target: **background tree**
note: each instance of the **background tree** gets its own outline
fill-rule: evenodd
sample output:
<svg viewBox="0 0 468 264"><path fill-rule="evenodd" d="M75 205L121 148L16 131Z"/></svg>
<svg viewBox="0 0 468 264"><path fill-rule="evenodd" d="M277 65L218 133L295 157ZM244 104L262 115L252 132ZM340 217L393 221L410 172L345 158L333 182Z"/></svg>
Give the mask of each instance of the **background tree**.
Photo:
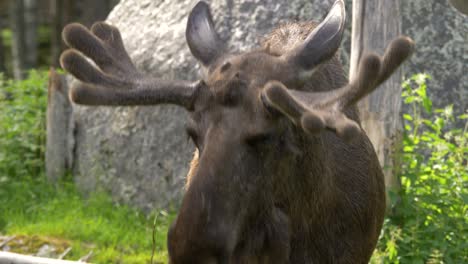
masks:
<svg viewBox="0 0 468 264"><path fill-rule="evenodd" d="M28 70L37 67L38 51L38 26L39 28L38 19L38 0L23 0L24 4L23 16L22 19L24 22L24 30L23 32L24 36L23 38L25 42L24 45L25 51L19 51L24 53L24 70ZM14 1L17 2L22 2L20 1ZM14 35L16 33L13 31Z"/></svg>
<svg viewBox="0 0 468 264"><path fill-rule="evenodd" d="M4 26L4 20L2 16L0 14L0 73L5 73L6 71L6 66L5 49L3 37L3 34L2 34Z"/></svg>
<svg viewBox="0 0 468 264"><path fill-rule="evenodd" d="M23 70L25 67L25 54L26 50L25 37L25 25L23 17L24 13L24 4L23 0L16 1L9 1L9 15L10 27L12 34L12 43L11 48L12 58L13 76L17 79L23 79Z"/></svg>
<svg viewBox="0 0 468 264"><path fill-rule="evenodd" d="M58 58L64 47L61 38L61 30L67 23L74 22L79 22L89 26L96 21L104 20L110 11L118 2L118 0L109 0L97 1L85 0L81 1L65 0L6 0L0 2L0 22L9 22L3 24L2 36L9 38L3 40L6 48L2 49L5 58L6 57L13 62L11 66L7 63L2 71L7 73L12 72L15 79L21 79L25 77L25 72L30 69L53 66L59 68ZM11 53L7 54L6 49L10 49Z"/></svg>

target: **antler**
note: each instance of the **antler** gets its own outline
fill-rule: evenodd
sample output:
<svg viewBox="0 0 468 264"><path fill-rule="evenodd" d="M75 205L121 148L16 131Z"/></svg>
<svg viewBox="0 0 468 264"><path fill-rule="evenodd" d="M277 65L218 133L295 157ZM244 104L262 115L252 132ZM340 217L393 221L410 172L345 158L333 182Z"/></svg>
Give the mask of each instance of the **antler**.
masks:
<svg viewBox="0 0 468 264"><path fill-rule="evenodd" d="M82 82L80 82L71 88L70 95L71 99L76 103L88 105L151 105L168 103L183 106L189 109L192 107L194 92L201 82L175 81L166 81L146 76L137 70L125 49L119 30L115 27L99 21L93 25L90 32L86 27L76 23L67 25L63 31L62 36L67 45L72 47L61 55L61 66ZM91 64L84 56L90 58L100 69Z"/></svg>
<svg viewBox="0 0 468 264"><path fill-rule="evenodd" d="M385 53L383 59L375 54L367 54L360 60L358 73L354 80L345 86L339 89L326 92L308 92L289 90L281 83L274 81L267 84L262 92L262 100L268 106L278 110L287 116L295 123L301 126L307 133L314 134L325 128L336 131L337 135L348 141L356 136L361 130L359 125L344 114L345 109L354 104L373 91L382 83L398 68L400 64L410 56L414 48L414 44L412 40L406 37L400 37L391 42Z"/></svg>

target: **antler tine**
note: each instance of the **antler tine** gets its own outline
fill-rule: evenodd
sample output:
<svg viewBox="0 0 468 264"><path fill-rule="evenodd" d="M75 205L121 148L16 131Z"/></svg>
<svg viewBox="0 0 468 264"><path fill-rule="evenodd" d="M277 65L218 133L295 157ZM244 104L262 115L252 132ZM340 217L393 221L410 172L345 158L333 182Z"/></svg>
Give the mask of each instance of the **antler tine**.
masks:
<svg viewBox="0 0 468 264"><path fill-rule="evenodd" d="M60 60L62 67L66 69L74 76L78 79L84 82L89 83L96 85L100 85L118 88L128 87L131 83L117 77L108 75L102 72L95 67L85 58L75 50L71 49L62 53Z"/></svg>
<svg viewBox="0 0 468 264"><path fill-rule="evenodd" d="M307 133L314 134L326 128L334 131L347 142L360 133L361 129L359 125L344 114L345 109L354 104L373 91L393 73L403 61L407 59L411 54L414 48L412 40L406 37L400 37L391 42L385 53L383 59L374 53L364 55L360 61L358 73L355 78L350 83L339 89L326 92L306 92L289 90L282 84L278 82L269 82L265 87L262 93L262 99L265 104L278 110L290 118L296 125L300 125Z"/></svg>
<svg viewBox="0 0 468 264"><path fill-rule="evenodd" d="M139 74L126 52L120 35L117 29L102 22L98 22L93 25L94 31L98 33L98 35L96 35L81 24L75 23L70 24L65 27L62 33L62 36L66 44L72 48L77 50L94 61L104 72L111 73L123 73L137 75ZM99 35L102 39L98 37Z"/></svg>
<svg viewBox="0 0 468 264"><path fill-rule="evenodd" d="M400 36L391 42L387 48L384 55L378 81L376 84L377 87L379 85L389 78L394 71L408 58L410 57L414 50L415 45L413 40L408 37L404 36Z"/></svg>
<svg viewBox="0 0 468 264"><path fill-rule="evenodd" d="M381 67L381 60L379 56L375 54L371 53L363 56L359 63L358 72L355 78L349 83L335 92L332 92L333 95L330 99L326 100L320 104L320 107L333 104L337 104L337 108L342 110L355 103L368 94L373 91L376 87L377 80L379 79Z"/></svg>
<svg viewBox="0 0 468 264"><path fill-rule="evenodd" d="M339 89L325 92L309 92L293 90L289 91L294 98L301 98L300 102L305 105L312 106L315 108L326 108L336 104L336 108L341 110L346 108L348 106L353 104L372 91L379 77L381 61L380 57L375 54L371 53L365 55L360 61L357 77L345 86Z"/></svg>
<svg viewBox="0 0 468 264"><path fill-rule="evenodd" d="M128 55L125 51L125 49L121 35L118 29L115 27L111 25L107 24L103 22L97 22L93 24L91 28L91 32L102 41L107 44L122 52L121 56L122 55ZM130 60L129 56L128 59Z"/></svg>
<svg viewBox="0 0 468 264"><path fill-rule="evenodd" d="M302 103L300 99L294 97L298 93L292 94L282 83L274 81L267 84L261 94L262 100L267 107L271 107L278 110L282 113L287 116L297 125L303 128L308 134L315 134L326 128L335 132L347 142L356 136L360 132L360 128L356 123L345 116L341 111L337 111L337 109L320 109L311 107Z"/></svg>
<svg viewBox="0 0 468 264"><path fill-rule="evenodd" d="M103 22L98 22L93 24L91 28L91 32L111 48L121 64L128 69L135 70L135 74L139 73L138 72L132 62L131 59L125 49L121 35L118 29L111 25L107 24Z"/></svg>
<svg viewBox="0 0 468 264"><path fill-rule="evenodd" d="M387 48L383 57L383 59L379 56L375 54L367 54L360 60L358 73L356 79L342 89L335 100L339 101L340 109L344 109L356 103L364 97L379 87L384 81L388 79L395 70L411 55L414 49L414 44L412 40L407 37L401 36L391 42Z"/></svg>
<svg viewBox="0 0 468 264"><path fill-rule="evenodd" d="M355 134L359 133L360 129L358 125L353 121L349 119L341 112L333 110L329 111L326 109L317 109L304 104L299 100L281 83L276 81L272 81L267 84L261 94L261 98L263 102L267 107L271 107L278 110L292 120L296 125L301 126L304 130L310 134L315 134L326 128L334 131L341 137L347 141L353 138Z"/></svg>
<svg viewBox="0 0 468 264"><path fill-rule="evenodd" d="M70 92L70 96L73 101L80 104L95 105L151 105L168 103L181 105L190 110L195 92L201 82L176 81L165 81L145 76L136 69L124 47L121 35L117 28L99 21L92 26L91 31L79 24L70 24L65 27L62 35L64 40L72 49L65 51L61 56L61 65L81 82L74 85ZM86 57L90 58L99 68L95 67Z"/></svg>
<svg viewBox="0 0 468 264"><path fill-rule="evenodd" d="M293 122L301 125L304 130L311 134L315 134L325 128L335 131L341 137L348 141L354 137L360 130L359 126L353 121L346 117L342 112L344 106L364 96L369 92L378 78L380 67L380 58L374 54L368 54L361 60L357 78L344 87L336 91L321 93L300 92L290 91L282 84L277 82L271 82L265 87L264 94L267 98L267 102L271 103L274 107L290 117ZM325 99L312 103L311 97L313 96ZM310 97L303 100L297 100L295 96Z"/></svg>

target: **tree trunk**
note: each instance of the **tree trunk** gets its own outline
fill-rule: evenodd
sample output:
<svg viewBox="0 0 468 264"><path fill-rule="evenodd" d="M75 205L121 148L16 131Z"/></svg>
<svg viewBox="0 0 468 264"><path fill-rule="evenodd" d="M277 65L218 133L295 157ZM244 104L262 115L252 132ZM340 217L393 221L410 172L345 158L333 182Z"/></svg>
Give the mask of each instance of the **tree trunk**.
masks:
<svg viewBox="0 0 468 264"><path fill-rule="evenodd" d="M62 17L63 5L63 1L59 0L49 0L50 11L50 15L51 19L50 23L51 27L51 67L59 67L59 58L62 48L61 32L63 24Z"/></svg>
<svg viewBox="0 0 468 264"><path fill-rule="evenodd" d="M3 19L0 15L0 74L3 74L4 77L7 73L5 72L7 71L6 66L5 52L4 51L5 49L3 39L1 32L2 32L4 27Z"/></svg>
<svg viewBox="0 0 468 264"><path fill-rule="evenodd" d="M25 47L25 41L24 37L25 27L23 18L24 8L24 4L22 0L17 1L10 1L9 5L10 11L10 25L12 33L12 57L13 75L15 79L23 79L24 75L23 73L25 61L25 55L24 57Z"/></svg>
<svg viewBox="0 0 468 264"><path fill-rule="evenodd" d="M25 29L24 30L25 50L23 51L25 55L24 56L25 58L24 69L27 70L37 67L38 49L38 11L37 0L24 0L24 17L23 15Z"/></svg>
<svg viewBox="0 0 468 264"><path fill-rule="evenodd" d="M12 32L12 48L13 74L15 79L24 79L24 71L35 67L37 63L37 16L37 0L19 0L17 1L10 1L10 25Z"/></svg>
<svg viewBox="0 0 468 264"><path fill-rule="evenodd" d="M401 122L400 118L401 98L401 92L402 70L397 70L390 79L383 83L379 89L360 102L360 108L361 122L363 127L373 144L384 172L387 190L391 191L399 188L399 182L397 177L398 163L396 154L401 141ZM357 72L357 65L364 52L376 52L383 54L384 50L389 43L401 33L401 23L399 5L399 0L353 0L352 38L351 43L350 80Z"/></svg>

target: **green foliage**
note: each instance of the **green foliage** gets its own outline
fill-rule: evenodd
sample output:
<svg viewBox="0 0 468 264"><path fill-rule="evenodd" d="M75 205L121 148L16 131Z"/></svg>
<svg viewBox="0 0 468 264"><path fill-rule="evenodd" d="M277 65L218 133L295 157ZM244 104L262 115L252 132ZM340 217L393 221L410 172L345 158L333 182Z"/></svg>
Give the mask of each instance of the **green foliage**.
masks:
<svg viewBox="0 0 468 264"><path fill-rule="evenodd" d="M0 74L0 179L15 177L29 177L43 174L44 166L45 136L45 117L47 97L47 76L46 72L31 71L28 79L21 81L5 80Z"/></svg>
<svg viewBox="0 0 468 264"><path fill-rule="evenodd" d="M426 82L430 77L424 74L418 74L403 83L403 97L405 104L409 105L411 112L403 115L405 132L404 136L401 173L400 177L401 188L398 194L394 194L395 200L395 206L393 214L386 219L383 234L379 244L379 251L373 259L386 263L468 263L468 227L467 223L468 195L468 169L467 165L468 155L468 121L464 128L451 128L451 124L458 119L467 119L468 115L453 117L453 106L448 106L442 109L433 109L432 104L426 92Z"/></svg>

